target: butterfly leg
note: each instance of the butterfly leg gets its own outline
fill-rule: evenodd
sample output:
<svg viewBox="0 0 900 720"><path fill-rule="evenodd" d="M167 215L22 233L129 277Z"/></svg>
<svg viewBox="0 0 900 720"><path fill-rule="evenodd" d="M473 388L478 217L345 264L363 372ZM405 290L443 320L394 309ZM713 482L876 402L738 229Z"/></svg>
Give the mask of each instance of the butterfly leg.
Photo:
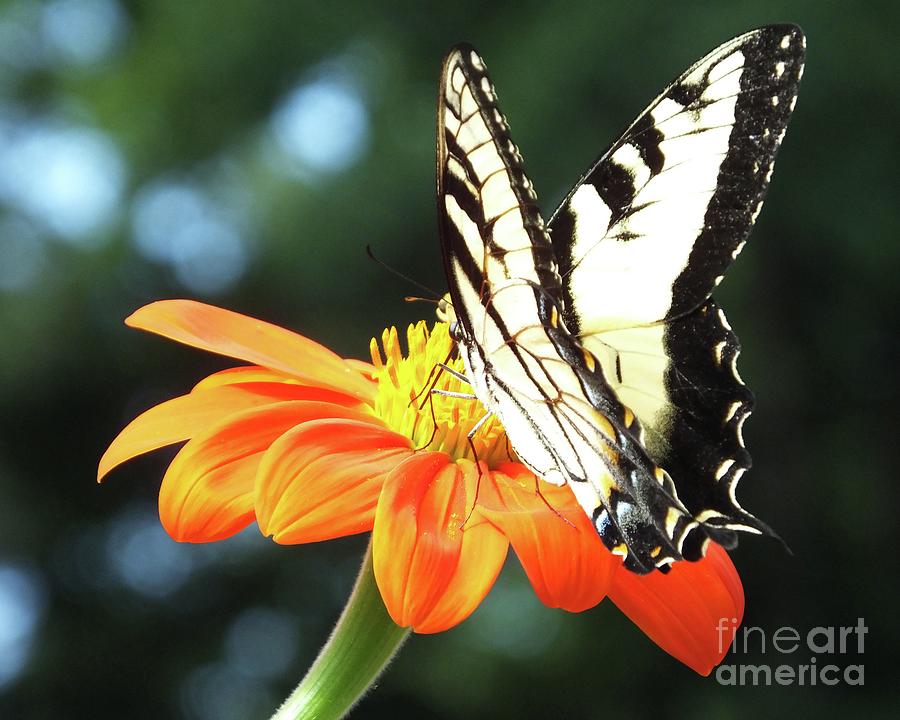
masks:
<svg viewBox="0 0 900 720"><path fill-rule="evenodd" d="M426 393L430 394L434 390L442 372L447 371L460 380L469 385L468 379L462 374L447 365L452 356L454 351L451 350L444 362L437 363L432 367L427 380L420 392L410 399L409 406L415 403ZM419 408L421 410L424 406L424 402Z"/></svg>
<svg viewBox="0 0 900 720"><path fill-rule="evenodd" d="M456 391L443 390L432 387L430 393L448 397L461 399L476 400L477 396L473 393L468 393ZM446 372L456 379L468 385L472 385L466 375L456 370L445 363L438 363L437 367ZM480 420L473 428L468 435L471 437L490 415L490 413Z"/></svg>
<svg viewBox="0 0 900 720"><path fill-rule="evenodd" d="M454 398L470 400L476 400L477 398L476 394L436 389L432 389L430 392L431 395L437 395ZM480 427L481 422L485 419L483 418L476 427Z"/></svg>
<svg viewBox="0 0 900 720"><path fill-rule="evenodd" d="M468 380L462 375L447 365L452 355L452 350L444 362L435 364L430 371L428 378L422 390L410 399L409 406L411 406L419 400L422 396L427 394L432 419L433 429L429 441L422 446L416 448L416 451L425 449L432 443L437 432L437 423L434 409L433 394L448 394L443 391L438 391L435 387L440 377L441 372L448 371L458 378L462 378L468 385ZM460 394L456 396L465 399L469 399L468 394ZM418 410L422 410L424 406L424 399L422 403Z"/></svg>
<svg viewBox="0 0 900 720"><path fill-rule="evenodd" d="M477 400L475 394L448 391L432 388L428 394L428 400L432 419L433 429L429 441L422 446L416 448L416 451L426 449L433 441L438 427L434 409L433 396L438 395L469 400ZM476 425L476 429L481 425L488 416L486 416Z"/></svg>
<svg viewBox="0 0 900 720"><path fill-rule="evenodd" d="M433 399L431 393L429 393L428 397L431 416L433 429L428 441L423 445L414 449L415 452L423 450L431 445L437 432L438 426L434 409Z"/></svg>
<svg viewBox="0 0 900 720"><path fill-rule="evenodd" d="M467 440L472 451L475 452L473 441L474 436L489 418L492 417L493 413L487 411L476 423L471 429L467 435ZM473 395L464 397L470 397L473 399L478 399ZM462 393L454 396L455 397L462 397Z"/></svg>
<svg viewBox="0 0 900 720"><path fill-rule="evenodd" d="M456 370L445 363L439 363L436 365L458 380L468 385L472 385L466 375Z"/></svg>

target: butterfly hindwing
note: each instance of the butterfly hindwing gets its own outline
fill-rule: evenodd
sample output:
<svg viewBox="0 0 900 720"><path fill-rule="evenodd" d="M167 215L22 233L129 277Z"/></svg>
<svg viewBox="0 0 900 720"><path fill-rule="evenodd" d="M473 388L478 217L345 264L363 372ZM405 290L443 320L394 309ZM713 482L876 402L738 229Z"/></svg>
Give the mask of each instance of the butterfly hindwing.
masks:
<svg viewBox="0 0 900 720"><path fill-rule="evenodd" d="M645 434L644 444L653 461L667 470L676 485L678 497L693 516L717 532L715 539L723 545L734 545L733 530L772 534L768 527L740 507L735 496L736 484L751 463L742 435L742 427L753 408L753 397L737 372L736 363L741 346L717 303L710 298L701 307L668 323L613 330L583 338L585 344L599 360L615 394L640 418Z"/></svg>
<svg viewBox="0 0 900 720"><path fill-rule="evenodd" d="M686 71L657 98L585 174L548 223L563 282L566 323L577 334L644 325L677 317L698 307L708 297L742 247L760 209L771 175L772 165L795 102L803 65L805 39L797 26L775 25L748 32L718 47Z"/></svg>

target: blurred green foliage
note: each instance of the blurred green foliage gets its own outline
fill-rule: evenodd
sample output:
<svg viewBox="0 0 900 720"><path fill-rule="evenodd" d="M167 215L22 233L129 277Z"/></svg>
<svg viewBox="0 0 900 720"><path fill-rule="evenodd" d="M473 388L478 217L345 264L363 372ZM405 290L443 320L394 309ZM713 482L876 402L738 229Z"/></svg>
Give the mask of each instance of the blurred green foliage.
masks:
<svg viewBox="0 0 900 720"><path fill-rule="evenodd" d="M897 167L900 109L896 48L900 4L759 1L755 3L444 3L180 2L176 0L14 0L0 5L0 656L0 718L265 718L302 675L348 595L366 539L354 538L316 546L277 547L253 531L216 546L177 546L162 535L155 517L155 493L170 453L133 461L98 488L93 477L102 449L130 417L229 363L128 330L120 322L132 309L158 298L190 296L293 328L349 356L366 357L369 336L431 314L430 306L402 302L414 290L365 258L366 243L397 269L443 292L434 210L434 111L438 63L451 42L472 41L486 58L514 133L548 212L588 164L665 83L709 48L742 31L769 22L797 21L810 37L806 77L768 199L750 244L718 293L745 345L740 370L758 396L758 407L745 432L756 463L741 488L741 502L780 531L794 553L748 538L734 554L747 592L746 624L764 628L854 625L861 616L869 628L865 656L836 663L865 663L864 687L726 687L696 676L657 649L609 604L575 616L541 607L513 559L485 604L462 626L439 636L414 637L357 714L361 717L829 717L896 717L897 533L898 269ZM739 654L732 662L808 664L802 650L794 656Z"/></svg>

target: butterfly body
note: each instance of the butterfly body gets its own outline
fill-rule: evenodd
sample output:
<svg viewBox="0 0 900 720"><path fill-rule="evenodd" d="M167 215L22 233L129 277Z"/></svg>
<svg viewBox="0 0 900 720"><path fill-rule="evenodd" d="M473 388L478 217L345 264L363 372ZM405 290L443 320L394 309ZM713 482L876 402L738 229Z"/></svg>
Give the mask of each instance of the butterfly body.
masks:
<svg viewBox="0 0 900 720"><path fill-rule="evenodd" d="M608 548L623 557L627 568L641 573L702 556L710 539L732 547L736 530L767 532L767 527L737 505L733 487L750 462L739 433L753 400L735 372L738 342L710 294L744 241L761 203L776 150L789 115L776 109L780 101L793 106L802 59L802 34L792 26L773 26L740 36L710 53L672 84L580 180L546 226L481 57L469 46L456 46L445 59L439 100L437 176L441 238L457 342L476 395L500 420L519 459L545 481L570 486Z"/></svg>

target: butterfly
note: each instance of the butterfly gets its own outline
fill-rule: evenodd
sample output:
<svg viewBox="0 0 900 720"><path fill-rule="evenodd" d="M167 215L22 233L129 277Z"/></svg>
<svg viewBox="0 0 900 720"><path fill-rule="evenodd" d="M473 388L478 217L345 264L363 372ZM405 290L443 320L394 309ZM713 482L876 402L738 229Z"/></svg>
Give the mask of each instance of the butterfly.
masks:
<svg viewBox="0 0 900 720"><path fill-rule="evenodd" d="M670 84L585 173L545 224L483 60L470 45L455 45L443 62L438 103L437 182L440 238L449 293L438 314L449 322L475 396L499 419L518 458L545 482L569 485L606 546L633 572L667 571L676 560L700 560L711 540L732 549L739 531L773 535L769 527L739 506L734 489L751 462L740 432L754 401L737 372L738 340L711 294L743 247L761 207L776 155L795 104L806 42L796 25L772 25L742 34L714 49Z"/></svg>

